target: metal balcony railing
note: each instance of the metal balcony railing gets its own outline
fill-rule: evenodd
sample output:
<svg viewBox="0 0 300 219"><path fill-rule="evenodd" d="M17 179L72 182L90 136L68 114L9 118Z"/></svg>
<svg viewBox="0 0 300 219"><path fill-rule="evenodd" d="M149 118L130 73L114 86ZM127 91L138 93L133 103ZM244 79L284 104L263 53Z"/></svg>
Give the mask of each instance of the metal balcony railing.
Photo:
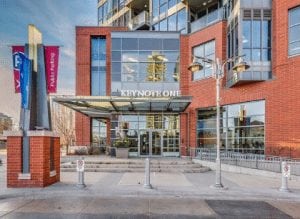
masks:
<svg viewBox="0 0 300 219"><path fill-rule="evenodd" d="M212 24L222 20L224 19L224 10L223 8L219 8L219 9L214 11L199 19L191 23L191 33L195 32L204 28Z"/></svg>
<svg viewBox="0 0 300 219"><path fill-rule="evenodd" d="M259 154L249 153L243 153L226 150L221 150L220 157L221 155L221 163L225 164L244 167L249 168L281 173L281 162L286 160L288 164L291 165L291 174L294 175L300 176L300 159L292 159L287 157L271 156ZM201 160L215 162L216 158L216 149L201 148L197 148L195 154L195 159L199 159Z"/></svg>
<svg viewBox="0 0 300 219"><path fill-rule="evenodd" d="M142 12L136 16L132 18L128 25L129 29L131 30L135 30L141 27L147 25L145 26L150 26L149 13L150 12L144 11Z"/></svg>

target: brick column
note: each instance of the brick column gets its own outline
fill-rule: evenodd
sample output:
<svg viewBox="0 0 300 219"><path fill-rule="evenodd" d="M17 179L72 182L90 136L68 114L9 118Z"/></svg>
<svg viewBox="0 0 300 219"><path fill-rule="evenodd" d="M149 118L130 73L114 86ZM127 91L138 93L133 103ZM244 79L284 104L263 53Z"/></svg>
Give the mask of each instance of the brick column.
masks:
<svg viewBox="0 0 300 219"><path fill-rule="evenodd" d="M6 132L7 140L7 187L44 187L60 181L60 141L59 137L52 132L48 131L28 131L27 134L30 140L30 174L22 174L22 138L23 136L21 131L17 132ZM52 151L53 162L50 161L51 155ZM51 150L51 145L52 143L53 150ZM51 170L51 162L53 167Z"/></svg>

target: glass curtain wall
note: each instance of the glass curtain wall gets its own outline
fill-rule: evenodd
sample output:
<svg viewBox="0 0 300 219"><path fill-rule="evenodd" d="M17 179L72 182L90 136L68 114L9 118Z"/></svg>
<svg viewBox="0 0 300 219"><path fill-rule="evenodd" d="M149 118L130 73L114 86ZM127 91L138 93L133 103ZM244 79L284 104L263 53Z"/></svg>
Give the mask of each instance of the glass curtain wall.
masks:
<svg viewBox="0 0 300 219"><path fill-rule="evenodd" d="M168 10L176 5L182 1L180 0L153 0L152 3L152 14L153 20L155 23L153 26L153 30L158 31L179 31L184 34L185 33L187 33L187 15L186 8L184 8L177 12L172 14L168 14ZM159 20L160 16L164 17L163 19ZM161 16L163 15L169 15L167 16Z"/></svg>
<svg viewBox="0 0 300 219"><path fill-rule="evenodd" d="M155 90L179 90L179 39L165 38L127 38L125 34L123 38L112 38L112 95L120 95L120 90L125 89L139 89L146 90L144 89Z"/></svg>
<svg viewBox="0 0 300 219"><path fill-rule="evenodd" d="M94 96L105 96L106 94L106 39L102 37L94 37L92 38L91 39L91 88L91 95Z"/></svg>
<svg viewBox="0 0 300 219"><path fill-rule="evenodd" d="M221 134L221 149L233 150L237 152L250 153L264 154L265 144L264 136L265 128L265 101L257 101L253 102L249 102L231 105L223 106L221 108L220 132ZM197 147L215 149L216 147L216 112L215 108L198 109L197 134Z"/></svg>

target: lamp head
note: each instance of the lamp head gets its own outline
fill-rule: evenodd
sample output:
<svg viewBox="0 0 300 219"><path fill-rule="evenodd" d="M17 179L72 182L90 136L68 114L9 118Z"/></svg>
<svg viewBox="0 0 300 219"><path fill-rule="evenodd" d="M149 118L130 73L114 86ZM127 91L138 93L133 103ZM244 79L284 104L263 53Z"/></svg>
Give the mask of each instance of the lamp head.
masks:
<svg viewBox="0 0 300 219"><path fill-rule="evenodd" d="M199 71L203 69L203 65L201 63L197 62L196 58L194 56L193 61L189 66L188 69L189 70L193 73L197 71Z"/></svg>
<svg viewBox="0 0 300 219"><path fill-rule="evenodd" d="M233 67L233 71L237 72L238 73L248 70L250 67L251 66L244 61L243 60L242 58L239 58L239 62Z"/></svg>

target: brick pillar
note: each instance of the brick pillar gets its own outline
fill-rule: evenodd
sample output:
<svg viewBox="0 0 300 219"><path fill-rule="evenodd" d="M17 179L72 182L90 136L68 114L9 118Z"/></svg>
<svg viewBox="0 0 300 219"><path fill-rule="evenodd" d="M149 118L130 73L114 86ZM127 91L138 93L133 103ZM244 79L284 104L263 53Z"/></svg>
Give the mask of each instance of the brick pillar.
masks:
<svg viewBox="0 0 300 219"><path fill-rule="evenodd" d="M6 132L7 140L7 187L44 187L60 181L60 139L53 132L47 131L28 131L27 134L30 140L30 174L22 174L22 132L18 131L19 132ZM51 156L53 161L50 160ZM51 170L51 166L53 167Z"/></svg>

